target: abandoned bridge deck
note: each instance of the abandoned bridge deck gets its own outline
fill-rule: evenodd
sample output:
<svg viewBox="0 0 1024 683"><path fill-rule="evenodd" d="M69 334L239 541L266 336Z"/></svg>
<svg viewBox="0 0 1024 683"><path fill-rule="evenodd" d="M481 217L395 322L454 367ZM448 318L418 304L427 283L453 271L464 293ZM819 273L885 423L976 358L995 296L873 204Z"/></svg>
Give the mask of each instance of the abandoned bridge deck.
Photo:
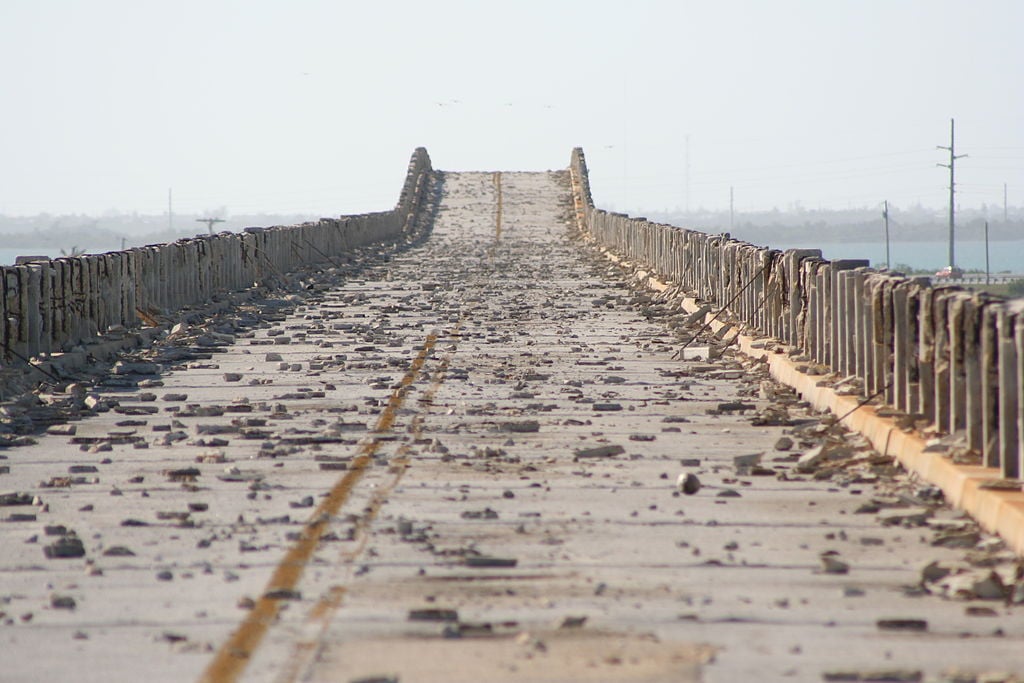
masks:
<svg viewBox="0 0 1024 683"><path fill-rule="evenodd" d="M711 361L703 339L677 357L688 317L667 295L631 289L626 273L576 234L567 172L540 173L434 173L421 223L428 236L401 250L366 249L359 257L292 279L292 290L187 320L147 350L47 398L53 412L72 415L29 444L3 452L0 518L0 680L7 681L596 681L866 680L887 671L890 680L938 680L945 671L1024 671L1024 626L1019 607L983 598L992 582L1012 587L1012 553L934 500L934 489L903 476L856 435L844 434L730 348ZM941 569L973 561L977 567L963 586L941 586ZM683 494L676 478L693 474Z"/></svg>

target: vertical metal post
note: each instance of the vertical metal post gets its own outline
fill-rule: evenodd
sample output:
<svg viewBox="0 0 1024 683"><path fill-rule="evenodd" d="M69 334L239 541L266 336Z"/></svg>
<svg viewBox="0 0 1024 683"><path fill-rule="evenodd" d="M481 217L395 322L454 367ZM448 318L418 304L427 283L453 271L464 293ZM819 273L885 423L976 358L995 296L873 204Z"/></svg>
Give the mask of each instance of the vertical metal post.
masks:
<svg viewBox="0 0 1024 683"><path fill-rule="evenodd" d="M886 270L892 270L892 265L890 249L889 213L887 199L884 202L883 214L885 231L886 253Z"/></svg>
<svg viewBox="0 0 1024 683"><path fill-rule="evenodd" d="M986 262L985 271L986 274L985 279L986 285L990 285L990 263L989 240L989 224L986 219L984 226L985 246L985 264Z"/></svg>
<svg viewBox="0 0 1024 683"><path fill-rule="evenodd" d="M955 155L955 136L954 119L951 119L950 147L938 146L938 149L948 150L950 153L950 159L949 164L938 164L938 165L949 169L950 174L949 195L949 223L948 266L952 268L955 264L954 234L955 232L955 161L968 155Z"/></svg>

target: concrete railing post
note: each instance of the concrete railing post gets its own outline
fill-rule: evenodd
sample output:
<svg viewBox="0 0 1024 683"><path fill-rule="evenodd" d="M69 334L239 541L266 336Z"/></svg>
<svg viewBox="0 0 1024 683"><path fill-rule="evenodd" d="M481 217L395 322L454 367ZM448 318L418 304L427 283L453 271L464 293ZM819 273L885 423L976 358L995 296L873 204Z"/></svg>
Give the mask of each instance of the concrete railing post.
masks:
<svg viewBox="0 0 1024 683"><path fill-rule="evenodd" d="M1024 473L1024 401L1021 397L1021 392L1024 388L1024 311L1018 309L1015 316L1014 345L1015 354L1017 401L1015 421L1016 425L1015 434L1016 442L1014 451L1012 455L1016 461L1015 471L1018 478Z"/></svg>
<svg viewBox="0 0 1024 683"><path fill-rule="evenodd" d="M122 315L121 324L128 328L133 327L137 318L136 310L138 303L137 276L138 261L139 251L132 249L122 253Z"/></svg>
<svg viewBox="0 0 1024 683"><path fill-rule="evenodd" d="M949 419L950 431L966 430L967 381L965 335L964 326L971 295L959 293L950 299L948 310L948 329L946 333L949 339L950 373L950 415Z"/></svg>
<svg viewBox="0 0 1024 683"><path fill-rule="evenodd" d="M885 321L885 275L873 274L867 278L866 286L869 303L867 307L869 343L868 361L869 371L869 377L865 391L869 395L879 395L885 392L887 384L889 349L889 341Z"/></svg>
<svg viewBox="0 0 1024 683"><path fill-rule="evenodd" d="M869 264L868 260L850 259L832 261L827 317L830 327L827 363L837 371L844 375L849 375L853 372L849 365L849 353L852 331L852 302L849 297L849 278L848 271L862 267L866 268Z"/></svg>
<svg viewBox="0 0 1024 683"><path fill-rule="evenodd" d="M17 266L20 305L24 322L20 329L20 347L23 355L28 356L34 355L36 350L36 342L39 336L41 325L39 303L40 305L40 275L37 266Z"/></svg>
<svg viewBox="0 0 1024 683"><path fill-rule="evenodd" d="M965 395L964 413L968 446L980 453L983 449L983 424L984 420L982 404L985 387L983 378L982 357L983 350L981 330L984 318L983 312L987 303L985 297L975 294L967 301L962 322Z"/></svg>
<svg viewBox="0 0 1024 683"><path fill-rule="evenodd" d="M894 406L908 413L917 413L920 409L921 381L920 357L918 351L918 344L921 334L920 304L922 290L927 287L927 280L920 279L900 280L894 288L893 299L893 310L895 330L894 343L895 388Z"/></svg>
<svg viewBox="0 0 1024 683"><path fill-rule="evenodd" d="M1003 478L1016 478L1022 475L1020 456L1020 434L1021 388L1020 366L1021 360L1018 350L1018 327L1020 307L1001 307L997 323L999 394L998 410L999 414L998 451Z"/></svg>
<svg viewBox="0 0 1024 683"><path fill-rule="evenodd" d="M62 340L66 338L65 320L66 306L64 291L64 262L61 258L51 262L50 290L51 312L50 347L55 350L60 348Z"/></svg>
<svg viewBox="0 0 1024 683"><path fill-rule="evenodd" d="M801 327L806 314L806 294L804 290L803 261L810 258L821 259L821 251L808 249L792 249L784 252L784 266L788 290L785 294L788 310L785 325L785 334L784 341L795 346L800 346L804 338Z"/></svg>
<svg viewBox="0 0 1024 683"><path fill-rule="evenodd" d="M981 313L982 321L980 332L980 350L982 391L981 396L981 411L983 420L981 427L981 450L983 464L988 467L1000 467L999 446L1000 397L1001 393L999 355L1000 351L998 321L1003 314L1003 305L995 304L983 308Z"/></svg>
<svg viewBox="0 0 1024 683"><path fill-rule="evenodd" d="M39 339L39 353L49 353L55 348L54 343L54 315L55 311L53 295L54 269L51 261L40 266L40 293L41 327Z"/></svg>

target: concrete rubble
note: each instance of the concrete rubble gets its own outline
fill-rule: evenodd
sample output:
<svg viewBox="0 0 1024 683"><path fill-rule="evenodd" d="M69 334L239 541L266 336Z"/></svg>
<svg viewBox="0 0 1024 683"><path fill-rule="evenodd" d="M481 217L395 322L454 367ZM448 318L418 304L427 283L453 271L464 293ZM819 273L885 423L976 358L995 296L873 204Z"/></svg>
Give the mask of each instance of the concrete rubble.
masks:
<svg viewBox="0 0 1024 683"><path fill-rule="evenodd" d="M0 644L2 681L197 680L218 666L244 665L242 680L449 681L573 680L1014 681L1024 669L1024 583L1020 560L969 519L950 510L934 487L904 474L897 464L769 378L765 365L737 354L729 331L715 335L679 305L682 292L637 290L636 273L610 262L576 236L566 173L436 174L419 235L407 243L369 248L282 278L278 289L263 288L161 321L152 343L55 378L26 380L0 404Z"/></svg>

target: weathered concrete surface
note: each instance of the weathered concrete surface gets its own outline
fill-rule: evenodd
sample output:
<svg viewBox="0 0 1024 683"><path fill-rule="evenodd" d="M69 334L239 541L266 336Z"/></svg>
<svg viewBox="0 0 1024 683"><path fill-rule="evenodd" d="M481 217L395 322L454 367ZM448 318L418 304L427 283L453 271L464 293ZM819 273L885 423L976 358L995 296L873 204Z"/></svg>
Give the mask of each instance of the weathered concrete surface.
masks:
<svg viewBox="0 0 1024 683"><path fill-rule="evenodd" d="M991 601L945 601L913 590L924 562L961 560L962 551L932 547L924 528L878 527L874 515L854 513L876 493L868 482L789 481L737 473L734 457L761 453L765 469L795 477L793 458L772 448L787 427L752 425L750 410L718 411L723 402L768 403L748 393L761 375L729 357L716 362L672 360L679 346L648 295L629 292L614 266L584 257L571 237L567 180L562 173L444 174L432 235L426 243L356 271L337 270L298 294L255 312L208 357L168 364L158 386L106 390L121 407L78 422L75 437L53 435L7 453L0 489L38 495L44 505L1 507L0 515L29 514L36 519L0 524L0 587L2 680L164 680L345 681L388 675L408 681L512 680L655 681L822 680L824 672L921 671L932 677L956 665L971 670L1024 670L1024 626L1018 608ZM44 526L61 524L82 539L85 558L46 559ZM68 438L109 437L124 442L106 452L84 453ZM879 619L925 619L926 632L880 630ZM821 554L832 550L850 568L846 574L825 573ZM703 486L693 495L678 495L676 477L695 473ZM54 476L97 477L99 482L41 489ZM188 330L180 330L181 349L197 349ZM71 465L95 465L97 472L69 473ZM969 607L989 607L993 616L970 616ZM134 555L106 555L112 547L127 547ZM198 475L167 473L194 466ZM202 416L216 407L238 412Z"/></svg>

